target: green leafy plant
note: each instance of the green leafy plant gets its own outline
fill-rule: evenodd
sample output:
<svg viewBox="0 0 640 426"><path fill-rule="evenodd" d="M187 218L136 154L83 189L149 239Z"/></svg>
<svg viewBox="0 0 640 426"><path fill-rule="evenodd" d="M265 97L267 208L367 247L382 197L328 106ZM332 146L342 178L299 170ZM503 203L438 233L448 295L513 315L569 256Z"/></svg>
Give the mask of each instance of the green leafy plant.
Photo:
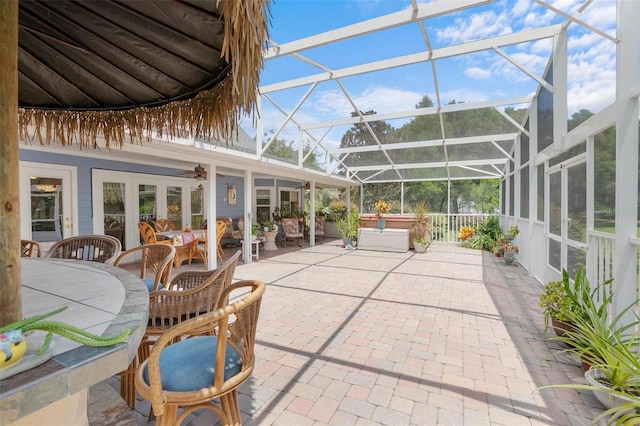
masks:
<svg viewBox="0 0 640 426"><path fill-rule="evenodd" d="M463 247L488 251L493 252L494 244L502 238L503 234L502 230L500 226L498 217L492 216L477 226L474 233L459 244Z"/></svg>
<svg viewBox="0 0 640 426"><path fill-rule="evenodd" d="M564 284L560 281L550 281L545 286L545 291L540 296L539 301L539 305L543 310L545 330L549 327L552 317L562 322L566 322L569 318L566 314L572 307L573 302L570 297L566 294Z"/></svg>
<svg viewBox="0 0 640 426"><path fill-rule="evenodd" d="M352 239L357 237L357 231L359 227L360 219L359 213L352 211L348 216L339 218L336 223L338 231L342 233L345 238L350 238Z"/></svg>
<svg viewBox="0 0 640 426"><path fill-rule="evenodd" d="M496 216L491 216L484 223L477 225L476 233L479 233L490 236L495 242L502 238L503 232L499 222L499 218Z"/></svg>
<svg viewBox="0 0 640 426"><path fill-rule="evenodd" d="M492 236L476 231L473 235L460 243L460 246L473 249L491 251L495 241Z"/></svg>
<svg viewBox="0 0 640 426"><path fill-rule="evenodd" d="M414 244L421 244L426 246L429 245L429 241L426 238L422 237L417 237L419 238L414 238L413 241Z"/></svg>
<svg viewBox="0 0 640 426"><path fill-rule="evenodd" d="M562 276L562 280L548 282L545 286L545 290L540 296L539 301L539 305L543 310L545 325L545 329L549 327L552 317L562 322L570 323L572 318L578 316L586 316L584 310L592 301L596 293L597 289L592 291L583 268L582 267L577 270L573 283L570 279L567 271L563 269ZM602 285L610 284L610 280Z"/></svg>
<svg viewBox="0 0 640 426"><path fill-rule="evenodd" d="M510 235L510 236L514 237L518 235L520 231L517 225L513 225L515 226L511 226L507 232L506 235Z"/></svg>
<svg viewBox="0 0 640 426"><path fill-rule="evenodd" d="M557 387L591 390L609 396L609 408L593 420L593 425L607 418L607 424L640 424L640 361L638 354L640 339L636 331L640 325L640 318L635 314L635 320L623 323L631 310L635 308L640 300L636 300L612 318L609 310L612 297L605 292L613 280L608 280L589 294L589 298L583 297L588 290L588 283L581 268L576 275L575 282L579 282L577 292L575 285L570 289L579 296L574 300L581 308L565 310L566 319L572 323L572 328L561 336L555 336L550 339L562 343L568 347L555 353L569 352L574 354L582 361L591 366L588 374L601 385L563 384L551 385L540 388ZM601 301L595 300L596 289L601 295Z"/></svg>

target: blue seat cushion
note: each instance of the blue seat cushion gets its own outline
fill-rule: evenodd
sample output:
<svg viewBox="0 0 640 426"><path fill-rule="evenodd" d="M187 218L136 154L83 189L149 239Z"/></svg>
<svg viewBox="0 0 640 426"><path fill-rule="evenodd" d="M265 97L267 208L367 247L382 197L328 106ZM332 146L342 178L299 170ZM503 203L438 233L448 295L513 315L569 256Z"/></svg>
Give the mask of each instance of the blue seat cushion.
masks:
<svg viewBox="0 0 640 426"><path fill-rule="evenodd" d="M206 388L212 386L215 369L215 357L218 340L217 336L197 336L165 347L161 353L159 362L163 389L170 391L191 391ZM228 344L226 349L224 381L229 379L240 372L242 365L241 355ZM149 384L148 369L148 364L143 371L144 381Z"/></svg>
<svg viewBox="0 0 640 426"><path fill-rule="evenodd" d="M152 279L143 279L143 281L147 288L149 292L153 291L154 281L156 280ZM156 290L161 290L163 287L162 283L159 283L158 289Z"/></svg>

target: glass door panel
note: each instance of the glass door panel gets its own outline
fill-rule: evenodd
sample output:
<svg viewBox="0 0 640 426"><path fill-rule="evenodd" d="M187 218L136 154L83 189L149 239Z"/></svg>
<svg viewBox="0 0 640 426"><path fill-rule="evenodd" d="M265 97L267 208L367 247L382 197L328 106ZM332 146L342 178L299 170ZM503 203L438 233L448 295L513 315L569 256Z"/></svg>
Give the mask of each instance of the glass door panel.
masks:
<svg viewBox="0 0 640 426"><path fill-rule="evenodd" d="M272 220L271 215L271 190L267 189L257 189L256 192L256 215L257 223L263 223Z"/></svg>
<svg viewBox="0 0 640 426"><path fill-rule="evenodd" d="M280 191L280 208L282 217L291 217L291 212L292 214L290 199L290 192L288 191Z"/></svg>
<svg viewBox="0 0 640 426"><path fill-rule="evenodd" d="M299 191L293 190L280 190L280 205L281 213L282 217L293 217L301 210L300 199L300 195Z"/></svg>
<svg viewBox="0 0 640 426"><path fill-rule="evenodd" d="M202 229L205 216L204 211L203 192L203 188L200 184L200 186L191 189L190 194L191 213L190 220L190 224L193 229Z"/></svg>
<svg viewBox="0 0 640 426"><path fill-rule="evenodd" d="M158 199L157 195L158 191L156 185L140 184L138 187L138 194L139 210L138 219L139 221L148 223L153 226L153 223L156 219L158 210L157 205Z"/></svg>
<svg viewBox="0 0 640 426"><path fill-rule="evenodd" d="M183 229L182 210L182 187L178 186L167 186L166 191L166 210L167 218L173 222L177 230Z"/></svg>
<svg viewBox="0 0 640 426"><path fill-rule="evenodd" d="M294 191L290 193L290 199L292 212L299 212L302 210L300 202L300 194L298 191Z"/></svg>
<svg viewBox="0 0 640 426"><path fill-rule="evenodd" d="M50 242L57 241L63 238L63 220L64 214L62 200L63 190L62 179L41 177L31 177L30 194L31 232L31 239L40 242Z"/></svg>
<svg viewBox="0 0 640 426"><path fill-rule="evenodd" d="M123 250L126 249L126 244L125 231L126 227L125 196L125 184L120 182L103 182L103 211L104 231L105 235L110 235L119 239L122 245Z"/></svg>

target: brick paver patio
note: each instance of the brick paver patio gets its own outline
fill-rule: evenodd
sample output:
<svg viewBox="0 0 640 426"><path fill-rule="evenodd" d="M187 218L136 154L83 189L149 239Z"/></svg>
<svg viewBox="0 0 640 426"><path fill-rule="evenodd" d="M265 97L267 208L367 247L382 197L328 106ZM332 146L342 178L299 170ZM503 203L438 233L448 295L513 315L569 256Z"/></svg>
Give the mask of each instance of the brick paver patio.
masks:
<svg viewBox="0 0 640 426"><path fill-rule="evenodd" d="M257 363L251 379L240 388L239 399L245 425L587 425L603 409L591 393L557 388L535 393L536 388L552 383L584 382L579 364L568 358L548 358L554 345L545 341L543 318L537 300L542 287L517 264L507 265L489 253L461 248L454 244L434 243L424 254L345 250L336 241L292 251L275 252L251 264L238 264L235 279L261 279L269 285L263 299L257 339ZM214 425L218 418L205 412L190 417L190 426ZM148 403L139 399L135 414L138 425L147 425ZM117 388L117 377L109 380Z"/></svg>

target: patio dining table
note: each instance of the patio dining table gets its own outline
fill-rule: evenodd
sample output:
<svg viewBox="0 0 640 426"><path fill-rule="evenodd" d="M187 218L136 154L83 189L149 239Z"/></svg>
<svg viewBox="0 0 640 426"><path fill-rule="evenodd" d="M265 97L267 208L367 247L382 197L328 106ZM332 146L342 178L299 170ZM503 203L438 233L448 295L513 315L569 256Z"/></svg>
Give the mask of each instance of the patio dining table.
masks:
<svg viewBox="0 0 640 426"><path fill-rule="evenodd" d="M54 341L54 346L42 356L42 361L37 361L38 354L28 354L15 366L21 369L14 375L4 378L0 387L0 411L3 424L49 424L53 421L57 424L88 424L87 413L87 395L90 387L127 368L136 353L143 336L148 318L148 291L140 278L123 269L95 262L59 259L23 258L21 262L22 274L22 312L24 317L29 317L67 306L66 310L51 318L52 321L62 321L96 334L115 335L130 327L138 327L124 342L113 346L101 347L86 346L58 336ZM28 364L22 372L21 363Z"/></svg>
<svg viewBox="0 0 640 426"><path fill-rule="evenodd" d="M193 229L188 231L182 230L178 230L158 232L156 234L167 239L171 239L176 250L176 253L174 263L174 268L179 269L184 261L189 259L197 239L207 239L207 229Z"/></svg>

